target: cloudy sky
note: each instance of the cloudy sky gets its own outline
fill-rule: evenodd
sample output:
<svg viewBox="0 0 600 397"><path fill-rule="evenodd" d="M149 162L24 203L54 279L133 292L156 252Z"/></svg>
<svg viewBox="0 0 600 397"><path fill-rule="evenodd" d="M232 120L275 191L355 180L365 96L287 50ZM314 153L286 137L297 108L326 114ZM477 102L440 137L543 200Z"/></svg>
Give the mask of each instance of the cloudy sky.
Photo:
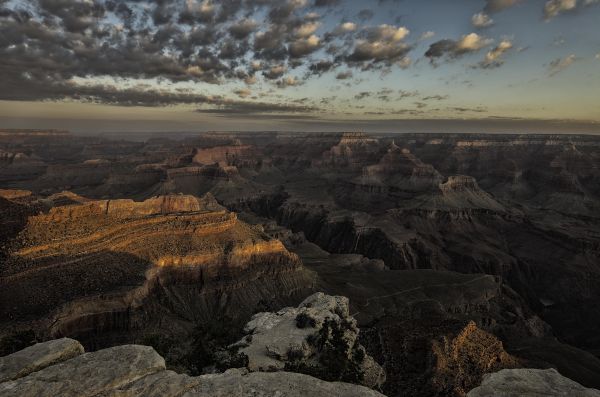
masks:
<svg viewBox="0 0 600 397"><path fill-rule="evenodd" d="M358 129L378 131L440 130L600 132L600 0L133 0L0 0L0 127L69 128L77 131L224 130L333 130Z"/></svg>

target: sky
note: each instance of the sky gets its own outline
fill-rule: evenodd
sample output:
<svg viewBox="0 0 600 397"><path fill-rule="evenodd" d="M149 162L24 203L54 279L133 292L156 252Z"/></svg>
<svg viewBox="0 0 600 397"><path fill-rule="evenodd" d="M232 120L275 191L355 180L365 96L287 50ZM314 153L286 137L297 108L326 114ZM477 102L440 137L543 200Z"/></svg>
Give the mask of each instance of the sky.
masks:
<svg viewBox="0 0 600 397"><path fill-rule="evenodd" d="M0 0L0 128L63 128L81 132L130 131L265 130L324 131L355 130L397 132L421 131L450 132L573 132L600 133L600 0L105 0Z"/></svg>

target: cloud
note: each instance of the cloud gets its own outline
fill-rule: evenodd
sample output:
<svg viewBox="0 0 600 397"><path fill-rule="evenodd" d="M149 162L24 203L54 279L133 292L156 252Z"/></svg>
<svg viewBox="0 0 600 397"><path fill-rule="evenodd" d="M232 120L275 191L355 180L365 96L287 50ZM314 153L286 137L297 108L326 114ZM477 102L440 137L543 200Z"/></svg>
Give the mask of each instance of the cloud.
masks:
<svg viewBox="0 0 600 397"><path fill-rule="evenodd" d="M315 51L320 48L321 44L320 38L316 35L312 35L306 38L302 38L298 39L290 44L288 49L289 53L292 58L300 58L305 56Z"/></svg>
<svg viewBox="0 0 600 397"><path fill-rule="evenodd" d="M273 66L267 70L262 73L264 77L270 80L275 80L283 76L286 71L287 71L287 67L285 65L282 64Z"/></svg>
<svg viewBox="0 0 600 397"><path fill-rule="evenodd" d="M432 38L436 35L436 33L432 31L425 31L427 32L423 32L419 37L420 42L421 41L426 40Z"/></svg>
<svg viewBox="0 0 600 397"><path fill-rule="evenodd" d="M546 20L553 18L562 13L569 11L573 11L577 6L577 0L550 0L545 3L544 9L544 16Z"/></svg>
<svg viewBox="0 0 600 397"><path fill-rule="evenodd" d="M363 99L371 96L372 95L371 92L365 91L359 93L354 96L354 99L358 100L362 100Z"/></svg>
<svg viewBox="0 0 600 397"><path fill-rule="evenodd" d="M356 23L350 22L344 22L335 27L332 33L334 36L338 36L346 34L351 33L357 30L358 27Z"/></svg>
<svg viewBox="0 0 600 397"><path fill-rule="evenodd" d="M364 9L360 11L359 11L357 15L357 17L359 20L364 22L369 20L373 18L374 17L374 13L372 10L368 9Z"/></svg>
<svg viewBox="0 0 600 397"><path fill-rule="evenodd" d="M249 89L245 88L243 88L241 89L236 90L233 92L239 96L239 97L244 98L245 98L251 95L252 93Z"/></svg>
<svg viewBox="0 0 600 397"><path fill-rule="evenodd" d="M277 83L277 87L280 88L284 88L297 86L301 84L301 81L296 78L297 77L291 76L286 76L278 81Z"/></svg>
<svg viewBox="0 0 600 397"><path fill-rule="evenodd" d="M574 53L563 58L558 58L550 62L548 66L548 75L551 77L564 70L571 66L577 59Z"/></svg>
<svg viewBox="0 0 600 397"><path fill-rule="evenodd" d="M355 41L354 50L346 57L346 61L352 65L367 69L375 67L381 64L388 67L394 64L404 68L411 60L406 56L412 47L403 40L411 33L406 27L400 27L385 24L366 29L362 34L362 38Z"/></svg>
<svg viewBox="0 0 600 397"><path fill-rule="evenodd" d="M504 54L513 48L513 43L509 40L503 40L495 47L487 53L483 61L478 64L480 68L495 68L500 66L505 62L501 59Z"/></svg>
<svg viewBox="0 0 600 397"><path fill-rule="evenodd" d="M473 15L471 20L474 27L480 29L492 26L494 23L493 19L487 14L483 12L481 12Z"/></svg>
<svg viewBox="0 0 600 397"><path fill-rule="evenodd" d="M287 113L310 113L320 110L313 106L301 105L285 103L277 103L255 102L245 101L230 100L226 101L222 101L216 107L197 109L196 112L209 114L238 115L251 115L254 117L261 114Z"/></svg>
<svg viewBox="0 0 600 397"><path fill-rule="evenodd" d="M502 11L507 9L519 3L522 0L487 0L484 8L484 12L489 14L490 13L494 13Z"/></svg>
<svg viewBox="0 0 600 397"><path fill-rule="evenodd" d="M431 44L424 56L428 57L432 63L437 59L445 57L451 60L458 58L467 54L476 52L491 44L492 40L479 35L476 33L471 33L461 37L459 40L455 40L445 39Z"/></svg>
<svg viewBox="0 0 600 397"><path fill-rule="evenodd" d="M239 40L243 39L249 36L258 26L257 22L251 19L243 19L238 21L229 27L229 33L235 38Z"/></svg>
<svg viewBox="0 0 600 397"><path fill-rule="evenodd" d="M315 0L314 2L314 6L317 7L332 7L338 5L340 2L340 0Z"/></svg>
<svg viewBox="0 0 600 397"><path fill-rule="evenodd" d="M600 53L599 53L595 55L595 59L596 59L600 60Z"/></svg>
<svg viewBox="0 0 600 397"><path fill-rule="evenodd" d="M445 100L449 98L449 95L434 95L432 96L427 96L422 98L423 101L432 100L440 101Z"/></svg>
<svg viewBox="0 0 600 397"><path fill-rule="evenodd" d="M600 0L549 0L545 3L544 10L544 17L546 21L548 21L557 16L561 14L568 13L576 12L590 6L600 4Z"/></svg>
<svg viewBox="0 0 600 397"><path fill-rule="evenodd" d="M408 36L410 32L406 27L398 27L386 24L383 24L376 27L368 30L368 36L370 40L375 41L400 42Z"/></svg>
<svg viewBox="0 0 600 397"><path fill-rule="evenodd" d="M408 91L400 89L398 92L399 96L398 99L402 99L406 98L415 97L419 95L419 92L417 91Z"/></svg>
<svg viewBox="0 0 600 397"><path fill-rule="evenodd" d="M482 113L487 112L487 108L482 106L472 108L464 107L447 107L447 110L462 113L474 112L475 113Z"/></svg>
<svg viewBox="0 0 600 397"><path fill-rule="evenodd" d="M207 95L217 91L238 99L261 97L263 87L291 87L330 72L338 87L358 82L358 71L375 70L382 77L398 68L408 68L412 63L411 56L421 40L434 38L434 32L429 31L414 37L404 23L368 24L378 7L343 8L341 0L6 0L0 1L0 99L27 100L73 100L137 106L159 106L175 104L201 104L223 111L234 109L233 105L224 105L225 97ZM492 41L472 32L456 40L439 40L429 47L427 54L430 60L452 59L481 50ZM518 3L517 0L488 0L475 26L484 27L491 23L490 13L500 11ZM489 51L482 63L489 67L501 63L507 49L498 46ZM578 8L598 3L592 0L578 0ZM227 87L241 87L244 83L255 87L233 90ZM382 94L378 97L395 98L395 94ZM189 92L176 87L193 87ZM389 15L391 21L397 16Z"/></svg>
<svg viewBox="0 0 600 397"><path fill-rule="evenodd" d="M317 31L321 24L320 22L316 21L312 21L305 23L295 28L294 33L297 37L302 38L306 38L312 35Z"/></svg>
<svg viewBox="0 0 600 397"><path fill-rule="evenodd" d="M352 71L342 71L344 72L340 72L336 75L336 79L339 80L344 80L349 79L353 77L353 75Z"/></svg>
<svg viewBox="0 0 600 397"><path fill-rule="evenodd" d="M308 75L317 75L319 76L336 68L337 64L332 61L328 60L321 60L310 64L309 67Z"/></svg>

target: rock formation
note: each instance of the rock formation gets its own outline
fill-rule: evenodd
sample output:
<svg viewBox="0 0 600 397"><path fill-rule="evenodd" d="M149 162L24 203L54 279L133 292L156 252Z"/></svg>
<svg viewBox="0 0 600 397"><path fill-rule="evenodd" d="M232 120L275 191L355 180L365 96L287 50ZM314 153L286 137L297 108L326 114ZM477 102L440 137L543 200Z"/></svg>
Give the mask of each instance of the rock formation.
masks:
<svg viewBox="0 0 600 397"><path fill-rule="evenodd" d="M600 390L586 388L579 384L561 375L554 369L541 370L539 369L505 369L498 372L485 376L481 385L467 393L467 397L490 397L495 396L499 397L518 396L540 396L557 397L561 396L594 397L600 397Z"/></svg>
<svg viewBox="0 0 600 397"><path fill-rule="evenodd" d="M268 312L255 314L244 330L249 334L232 347L236 348L236 354L245 356L248 360L246 367L251 371L275 371L290 370L307 373L328 380L344 380L363 384L370 387L381 387L385 379L384 371L365 351L358 341L359 331L354 318L350 316L348 299L341 296L329 296L322 293L317 293L307 298L297 308L287 307L275 313Z"/></svg>
<svg viewBox="0 0 600 397"><path fill-rule="evenodd" d="M216 164L223 167L230 166L243 166L254 165L258 163L260 159L260 153L253 145L239 145L235 146L219 146L211 148L202 149L198 149L193 158L194 162L199 164L208 165Z"/></svg>
<svg viewBox="0 0 600 397"><path fill-rule="evenodd" d="M0 359L0 395L8 397L45 396L83 397L88 396L115 397L119 396L142 397L158 396L165 397L213 397L263 395L283 395L293 397L327 396L372 397L383 396L376 392L361 386L336 382L327 382L305 375L286 372L271 373L257 372L249 373L245 370L232 369L222 374L215 374L192 377L166 370L165 360L149 346L128 345L118 346L85 354L81 345L73 339L62 339L36 345Z"/></svg>
<svg viewBox="0 0 600 397"><path fill-rule="evenodd" d="M171 195L152 198L142 202L127 200L90 201L52 208L46 213L30 217L8 251L8 257L0 273L0 311L6 320L0 329L5 335L15 329L34 329L39 338L76 336L89 346L100 347L118 340L131 341L146 337L148 331L164 335L190 333L197 322L207 323L225 316L241 326L262 301L280 305L302 298L312 290L313 276L303 268L298 258L287 250L280 241L271 239L259 230L239 221L236 215L220 206L210 194L198 199L192 196ZM166 318L177 318L175 327ZM180 338L181 343L190 343L188 339ZM233 333L236 325L230 324Z"/></svg>
<svg viewBox="0 0 600 397"><path fill-rule="evenodd" d="M89 350L128 343L152 344L173 368L197 374L209 371L216 363L215 352L239 340L251 315L297 305L316 291L348 297L359 328L360 345L386 370L385 393L462 394L489 372L518 365L552 368L587 387L600 388L600 298L600 138L588 135L368 134L255 132L190 134L181 139L157 138L140 141L29 131L0 133L0 221L0 351L8 353L39 340L73 335Z"/></svg>

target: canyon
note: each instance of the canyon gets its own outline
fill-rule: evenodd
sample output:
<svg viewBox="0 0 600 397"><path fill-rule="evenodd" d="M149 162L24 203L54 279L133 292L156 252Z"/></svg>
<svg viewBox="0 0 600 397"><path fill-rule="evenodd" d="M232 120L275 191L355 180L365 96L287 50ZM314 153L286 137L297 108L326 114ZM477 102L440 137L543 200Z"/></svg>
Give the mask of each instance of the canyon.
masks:
<svg viewBox="0 0 600 397"><path fill-rule="evenodd" d="M325 322L328 332L341 332L351 345L344 354L368 357L368 368L351 361L347 366L361 376L355 378L320 367L330 354L303 344L293 352L294 364L269 356L249 356L283 370L321 378L323 382L341 381L364 384L388 396L462 396L500 384L502 371L553 371L589 389L600 387L600 137L581 135L561 135L224 133L212 132L176 138L154 138L141 142L75 135L60 131L4 131L0 132L0 357L39 342L65 337L77 339L88 352L126 344L151 345L166 361L167 368L196 376L240 367L232 348L246 339L246 354L273 332L246 324L279 324L281 333L307 337L314 321L317 339ZM305 300L317 292L340 297L323 318L339 318L335 326L324 321ZM532 379L551 379L555 373L515 372ZM310 327L292 332L298 314ZM371 375L379 367L382 376Z"/></svg>

